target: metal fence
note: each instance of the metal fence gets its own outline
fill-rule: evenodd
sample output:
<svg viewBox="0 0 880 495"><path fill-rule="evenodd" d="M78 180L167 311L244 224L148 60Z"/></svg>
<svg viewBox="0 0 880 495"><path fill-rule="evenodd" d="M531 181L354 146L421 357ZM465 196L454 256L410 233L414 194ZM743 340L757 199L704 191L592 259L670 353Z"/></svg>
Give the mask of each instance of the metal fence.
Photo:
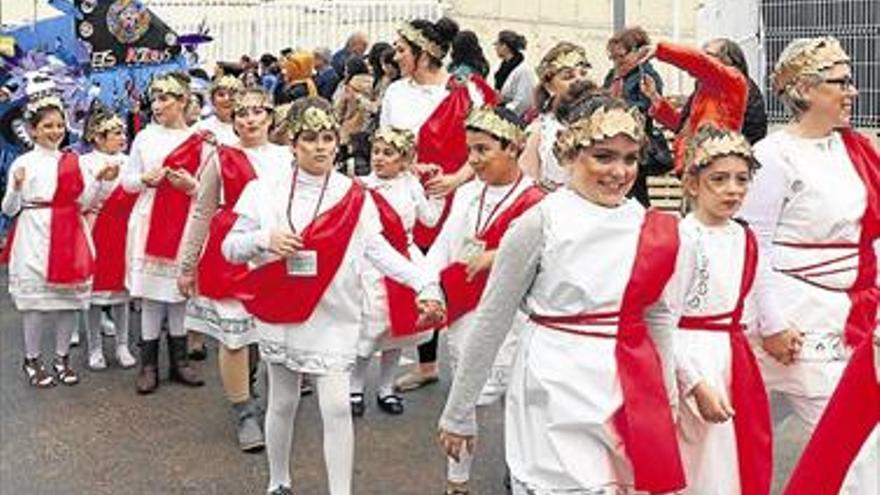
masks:
<svg viewBox="0 0 880 495"><path fill-rule="evenodd" d="M803 37L834 36L839 39L853 60L852 69L854 78L860 94L855 103L853 125L860 127L880 128L880 0L761 0L761 10L763 19L767 66L769 73L784 47L792 40ZM765 80L765 87L768 98L768 116L775 121L781 121L787 118L782 104L769 89L769 83Z"/></svg>
<svg viewBox="0 0 880 495"><path fill-rule="evenodd" d="M321 47L335 49L342 46L349 35L356 31L366 32L371 41L385 40L390 42L394 39L396 27L405 20L420 18L435 20L443 15L444 5L438 0L148 0L144 3L179 33L195 32L203 21L215 40L200 49L200 54L205 61L236 60L242 55L258 56L264 52L275 53L286 47L310 49Z"/></svg>

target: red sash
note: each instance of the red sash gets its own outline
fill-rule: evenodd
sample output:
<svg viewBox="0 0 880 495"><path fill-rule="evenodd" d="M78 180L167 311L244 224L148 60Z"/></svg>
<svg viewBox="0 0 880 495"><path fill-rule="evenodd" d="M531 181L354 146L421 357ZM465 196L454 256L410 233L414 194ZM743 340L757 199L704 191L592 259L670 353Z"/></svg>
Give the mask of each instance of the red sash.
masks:
<svg viewBox="0 0 880 495"><path fill-rule="evenodd" d="M447 298L447 317L442 326L448 326L477 307L488 280L489 270L477 274L471 281L467 281L467 265L460 262L454 262L441 271L440 281ZM478 238L486 243L486 250L497 249L505 232L513 221L543 198L545 194L539 186L532 185L521 192L517 197L491 224Z"/></svg>
<svg viewBox="0 0 880 495"><path fill-rule="evenodd" d="M248 270L246 264L233 264L226 260L221 251L222 243L238 218L233 209L246 184L256 177L256 173L245 152L236 148L222 145L218 147L219 172L224 201L211 219L207 241L197 267L198 290L201 295L217 300L236 296L237 281L242 279Z"/></svg>
<svg viewBox="0 0 880 495"><path fill-rule="evenodd" d="M841 135L851 160L866 188L866 209L861 220L861 232L859 242L859 260L857 277L851 288L847 291L852 303L844 331L845 342L849 345L855 347L872 334L877 323L878 302L880 302L880 290L877 286L877 258L872 244L880 235L880 168L880 157L867 138L850 129L841 131Z"/></svg>
<svg viewBox="0 0 880 495"><path fill-rule="evenodd" d="M305 249L319 252L318 275L313 277L296 277L288 275L285 259L269 263L247 273L242 282L243 302L249 313L269 323L302 323L310 317L337 273L358 223L365 196L363 189L354 182L346 194L337 204L314 220L302 233Z"/></svg>
<svg viewBox="0 0 880 495"><path fill-rule="evenodd" d="M725 332L729 334L732 359L732 402L736 413L733 419L736 437L741 491L742 495L769 495L772 479L772 436L769 401L756 360L740 323L745 299L753 286L758 258L757 243L754 234L747 226L743 225L746 236L744 266L739 296L734 311L725 314L682 317L679 323L680 329Z"/></svg>
<svg viewBox="0 0 880 495"><path fill-rule="evenodd" d="M387 295L389 322L392 337L403 337L417 333L418 311L416 301L416 293L410 288L386 276L383 280ZM384 236L395 250L405 257L409 259L407 234L400 216L386 199L377 191L369 190L379 212Z"/></svg>
<svg viewBox="0 0 880 495"><path fill-rule="evenodd" d="M119 184L110 195L97 215L92 229L92 233L96 251L93 290L97 292L117 292L125 290L126 254L127 230L129 218L138 197L138 193L128 193Z"/></svg>
<svg viewBox="0 0 880 495"><path fill-rule="evenodd" d="M446 97L435 109L418 131L417 160L421 163L431 163L440 165L444 174L456 173L467 160L468 155L465 122L472 108L472 104L466 82L461 82L452 77L449 83L450 92ZM434 227L427 227L417 221L413 233L415 244L424 250L429 248L437 236L449 212L453 194L447 196L442 217ZM493 89L479 76L472 76L468 79L474 83L482 94L486 105L495 106L499 99Z"/></svg>
<svg viewBox="0 0 880 495"><path fill-rule="evenodd" d="M156 189L150 216L150 222L146 242L145 253L150 256L171 260L176 259L182 239L183 234L193 201L191 195L172 186L169 181L163 180ZM203 133L193 133L166 157L162 166L172 170L183 169L193 175L197 174L201 164L201 158L202 146L207 136Z"/></svg>
<svg viewBox="0 0 880 495"><path fill-rule="evenodd" d="M684 488L686 484L678 446L675 428L663 378L661 363L644 318L645 309L659 299L666 284L674 272L679 244L677 218L654 210L649 210L642 225L632 273L624 293L619 312L611 312L564 316L530 315L531 320L545 327L563 332L616 339L615 355L623 397L623 407L615 414L614 422L633 467L636 489L656 493L672 492ZM570 329L565 325L614 325L618 326L617 335L601 334Z"/></svg>
<svg viewBox="0 0 880 495"><path fill-rule="evenodd" d="M880 383L878 383L874 361L875 345L868 337L860 345L852 357L782 495L818 495L835 494L839 492L850 466L868 437L880 420Z"/></svg>

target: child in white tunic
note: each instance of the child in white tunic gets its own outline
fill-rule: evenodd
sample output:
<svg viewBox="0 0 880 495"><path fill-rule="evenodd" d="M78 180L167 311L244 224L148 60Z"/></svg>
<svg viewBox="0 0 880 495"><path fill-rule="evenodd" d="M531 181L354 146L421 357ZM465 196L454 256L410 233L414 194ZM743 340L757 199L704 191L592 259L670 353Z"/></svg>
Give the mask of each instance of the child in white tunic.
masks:
<svg viewBox="0 0 880 495"><path fill-rule="evenodd" d="M520 308L529 315L507 393L505 428L507 462L510 468L514 494L613 494L641 492L662 493L681 490L685 486L671 410L675 395L672 337L683 294L693 268L693 251L686 241L678 238L675 218L658 212L645 212L641 205L624 197L636 179L640 151L645 141L641 114L620 100L598 97L583 100L557 142L557 153L572 173L569 187L550 195L519 219L502 241L462 356L440 424L440 438L448 455L455 457L472 448L476 431L474 407L494 357Z"/></svg>
<svg viewBox="0 0 880 495"><path fill-rule="evenodd" d="M738 493L750 495L768 495L772 480L772 437L769 404L761 375L745 335L746 305L753 321L769 334L785 330L785 323L775 306L765 261L759 255L754 235L747 226L732 220L742 202L756 165L747 141L742 135L707 125L699 130L688 145L683 185L695 208L680 224L681 236L690 238L695 247L697 272L687 292L675 344L681 405L678 431L688 484L686 494L703 495Z"/></svg>
<svg viewBox="0 0 880 495"><path fill-rule="evenodd" d="M81 211L91 206L102 181L115 179L119 172L118 165L108 164L93 178L74 153L63 153L58 150L66 132L63 105L57 97L48 96L31 102L26 109L26 118L35 143L34 149L18 157L10 166L6 192L2 204L2 212L11 217L18 215L7 245L9 264L9 291L17 310L22 313L25 347L24 371L31 385L42 388L53 386L57 381L65 385L74 385L80 381L78 375L70 366L68 353L77 311L88 307L93 271L93 249ZM54 377L46 371L40 360L42 330L50 330L56 333L55 356L53 364Z"/></svg>
<svg viewBox="0 0 880 495"><path fill-rule="evenodd" d="M184 110L189 94L188 75L171 72L154 80L150 90L154 117L157 123L151 124L137 135L132 145L129 166L121 181L126 191L140 194L129 221L126 258L128 263L126 284L131 296L142 298L141 331L141 366L136 383L138 394L153 393L158 386L158 355L159 339L163 321L167 319L170 379L188 386L200 386L204 383L188 362L184 324L186 297L178 290L177 279L180 274L179 253L189 212L197 189L197 176L208 150L203 149L204 138L185 126Z"/></svg>
<svg viewBox="0 0 880 495"><path fill-rule="evenodd" d="M407 256L417 265L422 264L424 258L420 250L412 243L412 230L417 220L426 226L433 227L441 217L444 204L443 198L428 198L417 177L408 170L414 158L415 137L410 130L388 127L383 127L374 134L372 144L372 173L363 179L364 185L375 194L381 195L391 209L387 214L396 216L406 235ZM409 329L401 336L394 336L391 324L389 304L397 304L389 299L384 276L375 268L368 265L365 269L364 291L365 309L362 332L358 345L358 361L352 376L351 395L352 414L362 416L365 410L364 391L367 370L372 354L381 349L380 378L377 393L377 403L381 410L392 415L402 414L404 410L403 400L393 390L395 376L402 349L420 344L431 338L431 331Z"/></svg>
<svg viewBox="0 0 880 495"><path fill-rule="evenodd" d="M115 329L116 350L115 355L122 368L131 368L137 363L129 348L129 307L130 297L124 285L124 252L117 247L126 233L122 227L130 213L137 195L125 193L121 188L121 180L118 176L115 180L103 182L92 207L86 215L86 219L91 229L96 251L96 270L90 306L87 313L86 322L89 367L94 370L101 370L106 368L101 335L103 311L109 309ZM107 165L112 165L124 171L127 167L128 156L123 153L126 145L126 135L123 121L109 109L97 107L89 117L86 126L85 139L94 147L93 151L80 157L84 166L94 179ZM111 260L107 257L121 258L121 262L116 259Z"/></svg>
<svg viewBox="0 0 880 495"><path fill-rule="evenodd" d="M348 495L352 490L353 434L349 396L350 372L355 363L363 313L363 273L365 260L432 301L419 304L432 318L442 317L439 290L434 282L390 246L382 236L378 212L367 194L347 177L332 171L338 143L338 124L327 101L308 96L293 103L288 118L295 162L276 177L249 182L234 210L240 216L223 244L223 255L233 263L248 262L252 269L242 286L245 306L255 317L261 336L260 348L263 359L268 362L269 390L266 433L270 472L269 489L272 494L291 494L290 456L294 422L300 395L300 379L305 372L315 377L324 429L324 456L327 468L329 494Z"/></svg>

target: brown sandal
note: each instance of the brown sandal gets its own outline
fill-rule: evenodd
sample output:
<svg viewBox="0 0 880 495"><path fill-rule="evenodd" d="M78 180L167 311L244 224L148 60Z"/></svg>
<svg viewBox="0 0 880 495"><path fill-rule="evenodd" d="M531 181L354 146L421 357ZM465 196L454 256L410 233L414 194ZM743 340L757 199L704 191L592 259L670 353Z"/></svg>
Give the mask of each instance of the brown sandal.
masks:
<svg viewBox="0 0 880 495"><path fill-rule="evenodd" d="M69 365L69 356L56 356L54 361L53 366L58 382L64 385L71 386L75 385L80 382L78 375Z"/></svg>
<svg viewBox="0 0 880 495"><path fill-rule="evenodd" d="M31 386L38 388L48 388L53 387L56 383L55 378L47 372L39 357L33 358L25 358L22 368L26 375Z"/></svg>

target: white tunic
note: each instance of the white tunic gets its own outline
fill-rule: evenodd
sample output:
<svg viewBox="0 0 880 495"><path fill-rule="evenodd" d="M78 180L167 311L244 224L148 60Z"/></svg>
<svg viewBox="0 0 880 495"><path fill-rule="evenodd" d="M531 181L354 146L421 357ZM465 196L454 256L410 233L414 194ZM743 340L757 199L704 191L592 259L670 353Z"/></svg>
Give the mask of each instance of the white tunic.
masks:
<svg viewBox="0 0 880 495"><path fill-rule="evenodd" d="M740 486L736 439L733 421L717 424L707 422L702 419L691 391L698 382L704 381L722 396L728 403L732 405L731 378L732 367L730 337L726 332L686 329L675 332L675 347L678 383L682 398L679 419L679 441L688 484L686 492L696 495L721 495L740 492ZM693 281L685 296L683 316L706 316L731 312L737 304L741 288L746 237L742 226L733 221L717 226L705 226L692 215L688 215L680 224L680 235L695 247L696 268ZM759 255L759 267L745 305L754 307L753 311L760 312L774 331L783 330L785 325L776 311L773 292L768 279L769 273Z"/></svg>
<svg viewBox="0 0 880 495"><path fill-rule="evenodd" d="M128 156L123 153L109 154L96 150L95 150L80 157L80 163L88 173L91 179L99 183L99 187L95 198L86 216L90 231L93 227L98 214L102 209L105 202L121 182L122 175L126 172L128 165ZM117 291L92 291L91 296L91 303L97 305L112 305L127 302L130 298L127 290ZM115 162L119 167L119 175L112 181L97 181L96 176L106 165Z"/></svg>
<svg viewBox="0 0 880 495"><path fill-rule="evenodd" d="M209 335L219 341L225 346L232 349L238 349L250 344L259 343L259 335L253 318L245 309L241 302L232 298L217 300L195 294L188 301L184 328ZM288 147L269 143L258 147L242 148L258 177L268 177L283 176L283 170L288 169L293 157ZM220 204L226 204L221 183L219 188L220 196ZM219 166L219 162L214 162L215 166Z"/></svg>
<svg viewBox="0 0 880 495"><path fill-rule="evenodd" d="M866 205L866 190L837 132L823 139L802 139L783 129L773 133L756 145L755 153L762 165L742 209L742 215L753 227L759 238L762 250L773 263L772 283L778 296L780 309L787 323L804 333L804 345L795 365L784 366L771 359L758 345L756 350L768 388L806 397L827 397L831 395L850 354L843 344L844 325L851 306L846 292L821 289L778 271L782 269L804 267L858 252L853 248L801 249L780 246L778 242L821 243L858 243L861 230L860 221ZM856 278L857 257L851 257L813 270L813 281L843 289L849 287Z"/></svg>
<svg viewBox="0 0 880 495"><path fill-rule="evenodd" d="M92 284L91 278L80 284L60 286L46 283L50 238L51 208L28 208L29 204L50 202L54 196L57 185L58 161L62 155L60 151L47 149L37 145L34 149L16 158L10 166L8 173L7 189L2 204L3 213L9 216L18 215L9 264L9 292L18 311L34 310L39 311L74 310L87 308ZM82 162L79 163L85 186L78 200L84 210L90 207L100 185L93 180ZM25 169L25 178L20 192L13 189L14 175L18 169ZM94 250L85 219L80 217L92 254Z"/></svg>
<svg viewBox="0 0 880 495"><path fill-rule="evenodd" d="M198 121L193 125L192 129L197 131L202 130L206 130L213 133L219 143L230 146L235 145L240 141L235 131L232 123L223 123L215 114L209 117Z"/></svg>
<svg viewBox="0 0 880 495"><path fill-rule="evenodd" d="M363 179L364 185L382 195L389 203L400 217L407 234L409 258L417 265L424 264L424 255L412 242L412 231L417 219L426 226L434 226L442 214L444 203L443 199L430 199L426 197L424 189L416 177L408 172L403 172L396 177L389 179L380 178L373 173ZM358 345L358 356L369 357L377 350L408 347L419 344L431 338L431 331L426 331L402 338L392 338L388 326L389 319L387 294L384 283L384 276L374 267L367 265L364 272L364 311L363 328Z"/></svg>
<svg viewBox="0 0 880 495"><path fill-rule="evenodd" d="M419 85L410 78L405 78L394 82L388 86L382 101L380 120L380 127L391 126L411 130L417 137L421 127L449 93L445 84L437 85Z"/></svg>
<svg viewBox="0 0 880 495"><path fill-rule="evenodd" d="M540 163L540 176L537 181L552 190L569 183L569 173L559 162L553 150L558 134L564 127L552 112L542 113L530 126L527 132L537 132L539 137L538 148L538 156Z"/></svg>
<svg viewBox="0 0 880 495"><path fill-rule="evenodd" d="M504 83L499 93L502 100L508 102L504 105L519 116L523 115L532 106L533 100L534 89L536 81L534 72L530 66L524 60L513 69Z"/></svg>
<svg viewBox="0 0 880 495"><path fill-rule="evenodd" d="M147 187L141 182L142 175L146 172L163 166L164 159L193 133L191 128L173 129L156 124L151 124L139 133L134 140L131 148L129 166L122 179L123 186L128 192L141 192L129 220L127 244L126 248L127 268L126 286L132 296L170 303L177 303L185 301L185 296L178 291L177 279L181 272L179 260L165 260L146 255L145 251L150 222L151 213L157 188ZM203 162L208 150L203 148ZM184 231L181 241L187 236ZM177 253L179 258L182 249Z"/></svg>
<svg viewBox="0 0 880 495"><path fill-rule="evenodd" d="M472 409L494 349L501 345L497 330L512 320L518 300L527 314L564 315L619 310L624 289L628 284L645 211L632 199L613 209L593 204L567 188L553 193L521 217L503 241L477 315L476 322L440 424L442 428L465 434L474 432ZM618 493L632 488L632 468L611 420L623 402L615 356L616 339L590 337L555 331L529 322L524 330L508 391L505 423L507 460L516 489L523 493L572 494ZM659 301L646 311L646 320L662 362L667 389L674 392L672 332L694 269L692 247L682 238L674 274ZM585 330L615 335L617 326L591 326Z"/></svg>
<svg viewBox="0 0 880 495"><path fill-rule="evenodd" d="M384 273L420 292L432 281L390 247L381 235L381 225L377 210L371 199L367 196L358 222L338 271L311 316L300 324L273 324L256 319L262 357L271 363L281 364L294 371L313 373L349 372L354 364L363 315L363 274L367 258ZM299 170L293 204L288 208L292 178L291 167L271 180L260 179L249 183L234 209L240 217L223 244L224 257L235 263L248 261L250 266L257 267L279 259L267 251L270 231L277 228L288 228L288 218L299 233L312 221L325 179ZM332 171L318 215L336 205L347 193L352 183L351 179Z"/></svg>

